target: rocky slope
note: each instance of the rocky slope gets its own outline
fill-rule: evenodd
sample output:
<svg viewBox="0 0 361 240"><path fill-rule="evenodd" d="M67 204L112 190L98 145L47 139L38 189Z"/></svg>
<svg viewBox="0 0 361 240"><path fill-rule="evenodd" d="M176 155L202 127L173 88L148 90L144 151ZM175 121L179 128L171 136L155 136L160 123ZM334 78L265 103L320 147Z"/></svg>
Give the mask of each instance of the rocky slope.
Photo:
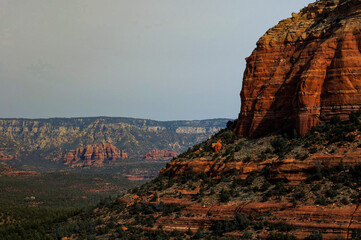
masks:
<svg viewBox="0 0 361 240"><path fill-rule="evenodd" d="M74 155L74 151L80 150L88 145L105 143L110 144L127 154L128 158L137 160L140 156L145 156L147 152L157 149L167 150L177 152L183 151L195 144L204 140L225 126L228 120L226 119L220 119L196 121L176 121L162 122L149 120L125 118L117 118L98 117L94 118L76 118L66 119L62 118L50 119L0 119L0 150L3 154L3 159L9 159L9 155L14 157L9 163L17 163L17 166L34 165L41 166L41 161L46 162L57 162L61 165L64 155L70 152ZM69 162L71 157L69 154L68 158ZM77 156L72 160L76 161Z"/></svg>
<svg viewBox="0 0 361 240"><path fill-rule="evenodd" d="M120 232L115 228L109 232L127 238L154 239L156 234L169 237L177 236L183 239L226 239L232 236L241 239L317 239L322 235L324 239L358 239L361 235L361 212L359 208L361 183L360 173L361 165L361 111L350 115L351 121L342 121L336 118L313 129L302 138L289 135L270 135L252 139L238 138L231 130L226 130L180 155L163 169L159 177L137 189L133 190L109 205L95 208L92 217L104 219L106 225L116 222L115 226L129 229ZM101 237L111 237L100 233Z"/></svg>
<svg viewBox="0 0 361 240"><path fill-rule="evenodd" d="M360 22L361 10L361 2L357 0L322 0L312 4L297 13L293 13L291 18L280 21L278 25L270 29L257 43L257 47L247 59L247 66L244 75L241 97L242 104L236 131L239 136L256 136L272 129L283 128L296 129L299 134L303 135L309 131L311 127L336 115L345 119L351 111L355 111L361 107L361 52L360 48L361 40Z"/></svg>

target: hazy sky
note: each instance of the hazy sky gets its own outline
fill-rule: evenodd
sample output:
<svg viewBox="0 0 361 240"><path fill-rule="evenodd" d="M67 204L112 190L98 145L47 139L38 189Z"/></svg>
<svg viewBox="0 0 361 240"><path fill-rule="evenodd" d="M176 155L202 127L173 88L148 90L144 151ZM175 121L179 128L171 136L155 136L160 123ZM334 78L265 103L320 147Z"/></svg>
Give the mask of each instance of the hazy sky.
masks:
<svg viewBox="0 0 361 240"><path fill-rule="evenodd" d="M30 118L51 117L106 116L121 116L161 120L217 118L221 117L236 118L240 108L239 94L242 84L242 77L245 66L245 58L250 55L258 39L266 30L310 3L313 0L114 0L0 0L0 117L25 117Z"/></svg>

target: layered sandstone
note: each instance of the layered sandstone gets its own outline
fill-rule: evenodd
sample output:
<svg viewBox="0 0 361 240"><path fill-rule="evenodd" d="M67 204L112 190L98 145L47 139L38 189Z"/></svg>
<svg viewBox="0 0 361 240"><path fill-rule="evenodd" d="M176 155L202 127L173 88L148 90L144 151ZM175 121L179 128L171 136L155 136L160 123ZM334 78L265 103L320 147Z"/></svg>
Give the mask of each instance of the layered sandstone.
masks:
<svg viewBox="0 0 361 240"><path fill-rule="evenodd" d="M243 85L241 93L241 110L235 131L240 136L255 136L278 128L296 129L299 134L303 135L312 127L336 115L345 119L350 112L361 108L361 34L360 26L361 20L361 1L357 0L340 1L336 0L323 0L310 5L291 17L282 21L276 26L267 31L257 43L257 47L247 59L247 66L244 74Z"/></svg>
<svg viewBox="0 0 361 240"><path fill-rule="evenodd" d="M156 150L158 149L150 151L147 154L146 152L146 156L145 156L147 160L157 160L166 161L170 160L174 157L176 157L179 153L173 151L165 150Z"/></svg>
<svg viewBox="0 0 361 240"><path fill-rule="evenodd" d="M337 152L331 154L319 152L303 160L291 158L283 159L274 158L261 161L252 161L248 162L242 161L230 162L226 163L223 161L211 160L208 158L202 158L194 159L191 161L174 161L168 164L166 170L170 172L172 176L177 177L183 176L189 172L193 172L196 174L200 174L203 172L216 179L226 175L235 170L236 170L240 178L245 179L252 173L261 173L265 167L269 168L269 180L284 180L291 185L296 185L305 180L310 176L310 172L313 172L317 167L324 168L332 168L340 165L341 163L348 166L354 166L360 163L361 148L353 149L340 148Z"/></svg>
<svg viewBox="0 0 361 240"><path fill-rule="evenodd" d="M74 167L102 166L105 161L109 161L114 162L119 159L124 159L128 158L127 153L118 149L114 145L106 143L98 144L87 145L86 147L78 148L75 151L67 153L64 157L64 164Z"/></svg>

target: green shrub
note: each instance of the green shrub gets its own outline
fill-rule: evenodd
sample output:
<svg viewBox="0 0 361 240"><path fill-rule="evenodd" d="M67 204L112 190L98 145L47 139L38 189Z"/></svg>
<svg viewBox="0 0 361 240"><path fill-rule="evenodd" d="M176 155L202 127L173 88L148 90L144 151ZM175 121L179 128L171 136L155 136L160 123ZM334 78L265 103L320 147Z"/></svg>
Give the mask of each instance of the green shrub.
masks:
<svg viewBox="0 0 361 240"><path fill-rule="evenodd" d="M219 201L222 202L228 202L230 200L231 196L230 192L224 189L223 188L220 192L219 197Z"/></svg>
<svg viewBox="0 0 361 240"><path fill-rule="evenodd" d="M243 161L245 163L247 163L251 161L252 159L252 157L250 156L248 156L244 158Z"/></svg>
<svg viewBox="0 0 361 240"><path fill-rule="evenodd" d="M298 189L293 193L293 197L298 200L299 200L305 197L306 195L306 194L302 189Z"/></svg>
<svg viewBox="0 0 361 240"><path fill-rule="evenodd" d="M327 189L325 193L326 193L326 196L332 198L336 197L339 193L337 190L331 189Z"/></svg>
<svg viewBox="0 0 361 240"><path fill-rule="evenodd" d="M237 229L241 231L245 229L249 226L250 222L250 220L244 215L243 214L237 213L235 217L236 227Z"/></svg>
<svg viewBox="0 0 361 240"><path fill-rule="evenodd" d="M349 204L349 200L345 197L344 196L341 200L341 203L345 205L348 205Z"/></svg>
<svg viewBox="0 0 361 240"><path fill-rule="evenodd" d="M305 240L323 240L323 237L321 232L317 231L313 231L309 237L305 238Z"/></svg>
<svg viewBox="0 0 361 240"><path fill-rule="evenodd" d="M242 238L240 239L244 240L248 240L253 238L253 236L252 232L248 231L246 231L242 236Z"/></svg>
<svg viewBox="0 0 361 240"><path fill-rule="evenodd" d="M327 205L328 204L325 197L321 195L322 196L318 196L315 202L317 204L323 205Z"/></svg>
<svg viewBox="0 0 361 240"><path fill-rule="evenodd" d="M266 239L269 240L297 240L297 238L292 234L288 233L284 234L285 233L278 233L273 231L269 234L271 235Z"/></svg>

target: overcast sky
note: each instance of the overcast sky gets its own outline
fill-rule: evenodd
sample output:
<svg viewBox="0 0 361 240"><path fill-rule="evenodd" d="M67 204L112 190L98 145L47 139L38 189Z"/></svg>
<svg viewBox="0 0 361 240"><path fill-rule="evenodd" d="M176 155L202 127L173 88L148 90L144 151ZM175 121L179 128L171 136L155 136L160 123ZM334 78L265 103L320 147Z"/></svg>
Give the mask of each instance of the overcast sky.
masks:
<svg viewBox="0 0 361 240"><path fill-rule="evenodd" d="M239 94L242 84L242 77L245 66L245 58L250 55L258 39L269 28L309 4L311 0L116 0L0 0L0 118L19 117L34 118L96 116L116 116L142 118L159 120L200 119L224 117L229 118L236 118L240 108Z"/></svg>

